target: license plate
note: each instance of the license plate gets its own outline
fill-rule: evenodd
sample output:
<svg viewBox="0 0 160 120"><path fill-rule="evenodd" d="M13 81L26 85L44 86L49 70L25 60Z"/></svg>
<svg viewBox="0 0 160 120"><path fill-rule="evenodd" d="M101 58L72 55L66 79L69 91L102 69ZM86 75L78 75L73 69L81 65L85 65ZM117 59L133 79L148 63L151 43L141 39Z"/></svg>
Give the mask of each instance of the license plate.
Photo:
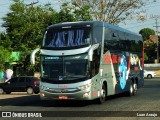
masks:
<svg viewBox="0 0 160 120"><path fill-rule="evenodd" d="M59 99L65 100L68 99L68 96L59 96Z"/></svg>

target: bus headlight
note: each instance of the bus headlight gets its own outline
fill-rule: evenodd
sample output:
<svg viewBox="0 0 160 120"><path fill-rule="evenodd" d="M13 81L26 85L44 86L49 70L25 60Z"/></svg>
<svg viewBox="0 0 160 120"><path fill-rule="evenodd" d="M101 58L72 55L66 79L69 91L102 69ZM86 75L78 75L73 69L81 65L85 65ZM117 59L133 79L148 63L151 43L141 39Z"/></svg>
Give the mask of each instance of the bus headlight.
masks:
<svg viewBox="0 0 160 120"><path fill-rule="evenodd" d="M42 85L41 88L41 90L48 90L49 88L45 86Z"/></svg>
<svg viewBox="0 0 160 120"><path fill-rule="evenodd" d="M83 90L90 88L90 87L94 84L90 83L82 86L77 87L78 89Z"/></svg>

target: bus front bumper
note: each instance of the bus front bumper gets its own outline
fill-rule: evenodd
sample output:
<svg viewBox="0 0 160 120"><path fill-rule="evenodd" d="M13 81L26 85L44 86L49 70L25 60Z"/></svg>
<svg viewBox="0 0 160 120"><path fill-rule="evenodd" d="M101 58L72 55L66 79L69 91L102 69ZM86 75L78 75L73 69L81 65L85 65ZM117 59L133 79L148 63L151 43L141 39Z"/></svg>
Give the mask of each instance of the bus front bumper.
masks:
<svg viewBox="0 0 160 120"><path fill-rule="evenodd" d="M40 91L40 96L41 100L91 100L95 99L99 97L99 91L95 91L91 92L90 90L84 90L86 91L82 91L74 93L53 93L44 91Z"/></svg>

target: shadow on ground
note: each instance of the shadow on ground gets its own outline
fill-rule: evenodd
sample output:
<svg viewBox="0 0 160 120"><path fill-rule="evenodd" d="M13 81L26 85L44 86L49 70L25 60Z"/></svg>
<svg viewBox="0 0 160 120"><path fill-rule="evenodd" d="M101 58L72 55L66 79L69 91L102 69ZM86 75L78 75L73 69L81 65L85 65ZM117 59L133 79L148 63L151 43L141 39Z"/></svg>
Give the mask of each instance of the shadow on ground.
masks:
<svg viewBox="0 0 160 120"><path fill-rule="evenodd" d="M71 101L63 100L58 101L50 100L44 101L40 100L40 99L39 95L29 95L27 96L21 96L12 98L0 99L0 105L1 107L6 106L34 106L39 107L37 106L42 107L82 107L94 104L99 104L95 101L97 100L87 101L81 101L69 100ZM106 102L111 100L114 99L121 97L126 97L125 94L120 94L116 95L107 97L107 101ZM2 96L1 94L0 97Z"/></svg>

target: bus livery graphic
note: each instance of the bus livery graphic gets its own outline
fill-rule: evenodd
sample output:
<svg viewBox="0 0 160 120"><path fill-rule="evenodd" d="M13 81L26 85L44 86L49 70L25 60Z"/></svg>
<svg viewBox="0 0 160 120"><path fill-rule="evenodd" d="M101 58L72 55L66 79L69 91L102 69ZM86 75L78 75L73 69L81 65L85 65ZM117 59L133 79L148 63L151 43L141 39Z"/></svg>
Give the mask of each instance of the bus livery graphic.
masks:
<svg viewBox="0 0 160 120"><path fill-rule="evenodd" d="M119 67L120 78L119 76L120 81L120 85L122 89L124 89L126 84L127 68L126 56L125 58L124 54L121 58L120 64Z"/></svg>

